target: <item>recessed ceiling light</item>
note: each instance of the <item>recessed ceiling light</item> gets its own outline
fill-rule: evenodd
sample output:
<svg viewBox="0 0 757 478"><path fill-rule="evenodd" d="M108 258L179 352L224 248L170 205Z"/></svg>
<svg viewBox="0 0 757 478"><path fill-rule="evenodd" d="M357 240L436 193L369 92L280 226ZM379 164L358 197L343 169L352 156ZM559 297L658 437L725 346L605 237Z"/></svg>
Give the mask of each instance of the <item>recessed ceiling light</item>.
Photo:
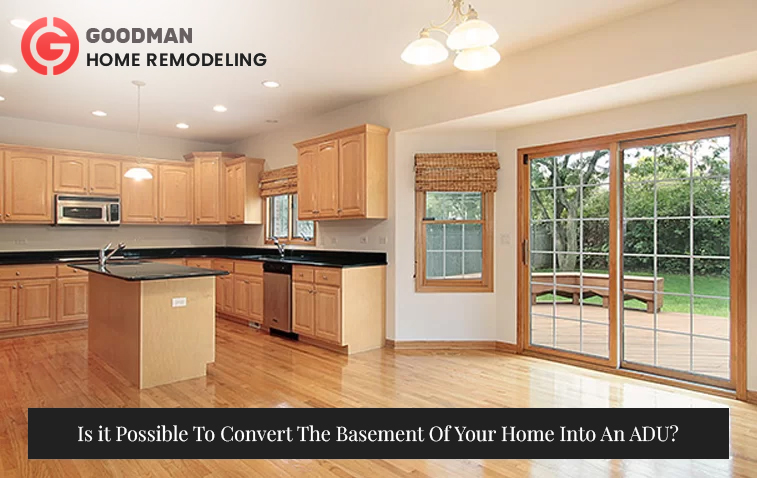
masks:
<svg viewBox="0 0 757 478"><path fill-rule="evenodd" d="M10 21L11 24L16 27L24 30L32 23L28 21L21 19L14 19Z"/></svg>
<svg viewBox="0 0 757 478"><path fill-rule="evenodd" d="M268 119L270 120L266 120L266 123L273 124L279 123L278 122L278 120Z"/></svg>
<svg viewBox="0 0 757 478"><path fill-rule="evenodd" d="M217 105L213 107L213 110L216 112L222 113L227 111L227 109L225 106L221 105Z"/></svg>
<svg viewBox="0 0 757 478"><path fill-rule="evenodd" d="M103 111L99 110L97 110L92 112L92 115L100 117L104 117L107 116L107 113Z"/></svg>
<svg viewBox="0 0 757 478"><path fill-rule="evenodd" d="M2 96L0 96L0 102L5 101L5 98Z"/></svg>
<svg viewBox="0 0 757 478"><path fill-rule="evenodd" d="M189 127L189 125L185 123L180 123L176 124L176 127L180 129L188 129Z"/></svg>
<svg viewBox="0 0 757 478"><path fill-rule="evenodd" d="M262 85L268 88L277 88L281 85L278 82L270 80L269 80L262 82Z"/></svg>
<svg viewBox="0 0 757 478"><path fill-rule="evenodd" d="M14 67L10 65L6 64L0 64L0 72L7 73L16 73L18 70Z"/></svg>

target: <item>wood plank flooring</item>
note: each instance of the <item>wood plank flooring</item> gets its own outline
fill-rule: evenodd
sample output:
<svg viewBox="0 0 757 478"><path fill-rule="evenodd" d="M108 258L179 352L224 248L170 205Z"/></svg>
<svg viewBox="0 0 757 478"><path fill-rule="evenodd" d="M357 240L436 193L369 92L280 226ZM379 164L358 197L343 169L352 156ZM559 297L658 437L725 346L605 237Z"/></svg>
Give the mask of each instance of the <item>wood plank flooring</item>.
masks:
<svg viewBox="0 0 757 478"><path fill-rule="evenodd" d="M409 351L381 350L348 357L268 335L231 322L219 321L217 332L217 358L207 377L140 391L87 352L87 331L0 340L0 477L150 476L155 477L199 476L290 477L304 475L322 477L378 476L419 478L437 476L543 477L698 476L754 476L757 465L757 406L531 358L488 351ZM732 437L731 460L700 461L696 460L593 460L577 461L555 460L288 460L208 461L204 460L104 461L27 461L27 407L696 407L730 407Z"/></svg>

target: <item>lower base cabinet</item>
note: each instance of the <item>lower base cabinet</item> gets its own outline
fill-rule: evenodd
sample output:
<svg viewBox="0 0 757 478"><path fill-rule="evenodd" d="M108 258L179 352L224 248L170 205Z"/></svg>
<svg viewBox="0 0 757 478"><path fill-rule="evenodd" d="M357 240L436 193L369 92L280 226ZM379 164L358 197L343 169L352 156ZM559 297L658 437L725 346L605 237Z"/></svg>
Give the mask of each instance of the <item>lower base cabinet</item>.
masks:
<svg viewBox="0 0 757 478"><path fill-rule="evenodd" d="M75 277L73 278L64 278L58 279L57 288L57 323L66 323L84 321L88 319L88 279L85 277Z"/></svg>
<svg viewBox="0 0 757 478"><path fill-rule="evenodd" d="M22 327L54 324L56 317L55 313L56 303L56 293L57 291L55 279L38 279L36 280L29 280L19 281L18 290L18 326Z"/></svg>
<svg viewBox="0 0 757 478"><path fill-rule="evenodd" d="M339 347L350 354L371 350L383 347L385 342L385 318L386 266L378 266L340 269L336 268L325 268L295 265L293 269L293 330L301 336Z"/></svg>
<svg viewBox="0 0 757 478"><path fill-rule="evenodd" d="M212 264L212 269L229 271L230 275L216 277L216 312L224 317L243 322L263 323L263 278L262 263L253 261L241 261L222 259L213 259Z"/></svg>

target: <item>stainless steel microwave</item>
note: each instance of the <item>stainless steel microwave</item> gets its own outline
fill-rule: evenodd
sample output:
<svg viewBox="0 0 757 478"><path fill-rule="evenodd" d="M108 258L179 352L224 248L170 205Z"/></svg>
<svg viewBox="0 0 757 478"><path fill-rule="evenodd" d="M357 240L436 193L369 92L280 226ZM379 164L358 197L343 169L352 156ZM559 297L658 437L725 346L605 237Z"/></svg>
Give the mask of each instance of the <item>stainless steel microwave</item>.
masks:
<svg viewBox="0 0 757 478"><path fill-rule="evenodd" d="M121 221L121 202L119 197L105 197L83 196L57 195L55 203L56 205L56 225L118 226Z"/></svg>

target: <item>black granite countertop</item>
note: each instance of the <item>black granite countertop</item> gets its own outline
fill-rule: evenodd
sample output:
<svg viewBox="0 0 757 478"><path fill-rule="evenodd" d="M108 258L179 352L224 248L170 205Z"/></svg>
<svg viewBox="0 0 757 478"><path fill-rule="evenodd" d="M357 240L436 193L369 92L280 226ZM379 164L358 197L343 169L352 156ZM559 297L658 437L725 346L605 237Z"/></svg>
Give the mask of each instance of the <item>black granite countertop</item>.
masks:
<svg viewBox="0 0 757 478"><path fill-rule="evenodd" d="M175 279L227 275L227 271L214 270L145 261L136 261L125 260L109 262L102 268L99 263L89 264L72 264L70 267L90 272L104 275L128 281L142 281Z"/></svg>
<svg viewBox="0 0 757 478"><path fill-rule="evenodd" d="M375 266L387 264L386 252L370 252L294 249L286 250L284 258L280 257L276 248L216 247L183 247L175 248L125 249L119 258L135 261L148 261L158 259L183 258L222 258L246 260L283 262L324 267L335 267L342 268ZM98 251L94 250L45 250L41 251L0 252L0 265L56 263L72 264L97 261Z"/></svg>

